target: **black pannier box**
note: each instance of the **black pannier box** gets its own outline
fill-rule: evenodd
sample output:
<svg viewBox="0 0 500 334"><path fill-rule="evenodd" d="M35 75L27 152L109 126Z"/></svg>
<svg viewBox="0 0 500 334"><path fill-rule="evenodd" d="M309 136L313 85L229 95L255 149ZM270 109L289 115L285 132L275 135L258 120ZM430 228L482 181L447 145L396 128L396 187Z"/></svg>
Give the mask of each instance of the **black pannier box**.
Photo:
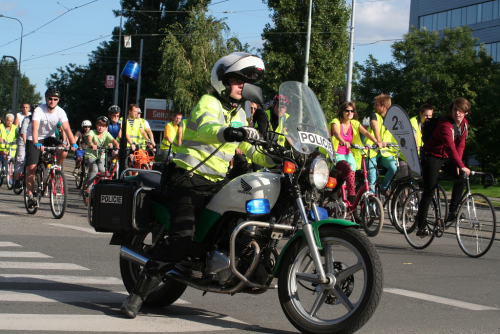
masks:
<svg viewBox="0 0 500 334"><path fill-rule="evenodd" d="M97 232L125 232L140 233L136 230L132 226L133 201L134 193L142 186L141 182L126 180L100 180L94 187L92 191L92 217L91 224ZM151 211L150 195L146 192L142 192L137 195L135 218L136 218L136 224L140 230L148 229Z"/></svg>

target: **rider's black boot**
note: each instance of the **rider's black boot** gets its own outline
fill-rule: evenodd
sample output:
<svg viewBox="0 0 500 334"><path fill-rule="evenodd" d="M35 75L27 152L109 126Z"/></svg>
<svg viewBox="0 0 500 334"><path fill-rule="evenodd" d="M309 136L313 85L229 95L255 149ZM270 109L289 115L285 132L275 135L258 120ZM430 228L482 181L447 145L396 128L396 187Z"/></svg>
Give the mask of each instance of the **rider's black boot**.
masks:
<svg viewBox="0 0 500 334"><path fill-rule="evenodd" d="M130 318L135 318L148 294L162 282L158 277L154 277L141 273L141 275L133 290L127 299L125 300L120 309L125 315Z"/></svg>
<svg viewBox="0 0 500 334"><path fill-rule="evenodd" d="M353 212L354 221L358 224L362 223L361 222L361 218L360 218L356 207ZM347 198L350 203L353 204L355 202L356 196L348 196Z"/></svg>

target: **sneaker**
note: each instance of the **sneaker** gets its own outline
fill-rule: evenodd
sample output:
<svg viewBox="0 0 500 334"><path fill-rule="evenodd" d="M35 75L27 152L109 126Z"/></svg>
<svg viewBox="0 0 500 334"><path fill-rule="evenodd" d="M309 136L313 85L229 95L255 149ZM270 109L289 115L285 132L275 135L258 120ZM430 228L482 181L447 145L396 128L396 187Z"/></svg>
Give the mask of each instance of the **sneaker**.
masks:
<svg viewBox="0 0 500 334"><path fill-rule="evenodd" d="M75 177L77 176L78 172L78 168L75 168L73 171L72 175Z"/></svg>
<svg viewBox="0 0 500 334"><path fill-rule="evenodd" d="M34 208L37 204L37 199L32 195L28 195L28 207L30 208Z"/></svg>
<svg viewBox="0 0 500 334"><path fill-rule="evenodd" d="M455 222L457 217L456 216L454 213L450 212L449 212L445 221L445 226L448 227L454 222Z"/></svg>
<svg viewBox="0 0 500 334"><path fill-rule="evenodd" d="M427 227L425 227L421 229L419 228L416 233L416 236L423 237L429 235L429 231Z"/></svg>
<svg viewBox="0 0 500 334"><path fill-rule="evenodd" d="M21 182L19 181L21 180L15 180L14 185L14 189L16 190L21 188L22 186Z"/></svg>

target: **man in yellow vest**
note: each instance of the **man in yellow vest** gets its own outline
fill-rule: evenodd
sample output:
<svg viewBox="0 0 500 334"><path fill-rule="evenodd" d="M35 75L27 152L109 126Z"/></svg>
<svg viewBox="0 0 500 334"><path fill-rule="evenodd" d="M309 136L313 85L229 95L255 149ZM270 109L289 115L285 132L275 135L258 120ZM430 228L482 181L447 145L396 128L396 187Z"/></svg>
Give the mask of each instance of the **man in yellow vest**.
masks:
<svg viewBox="0 0 500 334"><path fill-rule="evenodd" d="M16 130L17 127L13 124L14 122L14 115L9 113L5 118L5 124L0 124L0 159L4 159L9 152L9 146L5 143L14 143L10 146L12 149L11 153L14 157L16 154L17 145L15 144L18 134ZM12 178L9 182L13 182Z"/></svg>
<svg viewBox="0 0 500 334"><path fill-rule="evenodd" d="M373 186L377 177L377 173L376 169L379 162L385 167L387 168L387 172L380 186L382 192L384 195L390 182L393 178L397 170L394 150L386 149L386 143L397 143L390 131L384 126L384 118L391 104L391 97L384 94L375 97L374 107L374 111L370 116L370 125L367 131L376 138L376 144L381 143L383 148L381 149L379 153L372 151L370 153L370 157L366 159L366 163L368 170L368 182L373 192L374 190ZM366 145L371 145L375 142L367 138L365 141Z"/></svg>
<svg viewBox="0 0 500 334"><path fill-rule="evenodd" d="M138 119L137 119L139 108L136 104L130 104L128 108L128 117L126 122L127 129L126 133L127 147L130 147L129 158L129 166L134 166L134 156L133 152L137 149L137 144L144 142L142 138L148 139L142 127L142 122ZM121 132L120 135L121 138Z"/></svg>
<svg viewBox="0 0 500 334"><path fill-rule="evenodd" d="M428 118L432 118L433 114L433 108L430 104L424 103L419 109L419 115L415 116L410 119L410 122L412 126L419 153L420 155L420 149L423 145L422 138L422 125Z"/></svg>
<svg viewBox="0 0 500 334"><path fill-rule="evenodd" d="M135 318L143 302L151 291L160 284L165 273L173 269L176 263L184 259L191 244L196 226L202 210L213 196L227 183L226 176L230 160L233 156L236 148L240 148L244 154L263 166L274 166L272 159L258 152L257 148L244 141L250 138L258 139L258 132L253 128L247 126L246 115L243 109L244 102L242 94L244 85L258 83L264 76L264 63L259 57L243 52L235 52L218 60L214 66L211 76L212 91L203 96L191 112L183 137L183 141L173 161L176 167L172 174L169 189L168 207L170 211L170 226L169 235L164 244L162 242L152 255L152 260L148 261L130 295L121 306L121 311L131 318Z"/></svg>
<svg viewBox="0 0 500 334"><path fill-rule="evenodd" d="M137 108L137 114L136 118L140 121L141 125L141 128L144 132L146 136L142 135L140 139L140 145L143 145L147 141L149 136L150 143L149 145L154 147L155 146L156 146L153 133L152 132L151 128L148 121L144 118L141 118L142 112L141 108ZM140 147L144 148L143 146Z"/></svg>
<svg viewBox="0 0 500 334"><path fill-rule="evenodd" d="M180 128L182 128L182 120L183 114L177 111L174 115L173 120L165 125L163 139L161 143L161 149L163 153L163 160L168 159L169 149L173 154L177 153L178 148L182 143L182 130L180 133Z"/></svg>
<svg viewBox="0 0 500 334"><path fill-rule="evenodd" d="M259 110L254 114L254 127L258 129L260 134L264 134L270 131L278 133L284 133L287 131L283 127L284 120L289 116L286 112L289 104L289 100L285 95L281 95L277 94L273 99L273 104L271 108L265 111ZM279 136L279 137L275 134L269 134L268 137L270 139L277 138L278 142L283 147L285 143L285 136Z"/></svg>

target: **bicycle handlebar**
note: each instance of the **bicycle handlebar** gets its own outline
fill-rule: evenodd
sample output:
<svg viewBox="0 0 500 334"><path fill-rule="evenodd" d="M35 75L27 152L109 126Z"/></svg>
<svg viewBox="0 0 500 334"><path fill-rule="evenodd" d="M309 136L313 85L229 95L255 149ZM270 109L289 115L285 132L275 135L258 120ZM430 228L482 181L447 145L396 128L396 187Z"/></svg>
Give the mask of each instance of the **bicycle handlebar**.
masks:
<svg viewBox="0 0 500 334"><path fill-rule="evenodd" d="M54 151L59 150L64 151L68 151L72 148L64 147L44 147L44 151Z"/></svg>

